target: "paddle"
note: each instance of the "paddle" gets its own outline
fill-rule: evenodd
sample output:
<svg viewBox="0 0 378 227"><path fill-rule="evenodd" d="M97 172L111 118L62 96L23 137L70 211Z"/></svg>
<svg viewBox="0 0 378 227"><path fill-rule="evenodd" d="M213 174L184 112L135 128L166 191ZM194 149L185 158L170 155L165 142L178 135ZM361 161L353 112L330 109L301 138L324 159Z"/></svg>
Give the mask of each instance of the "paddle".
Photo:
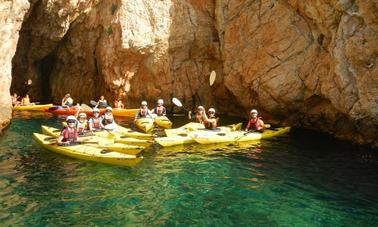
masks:
<svg viewBox="0 0 378 227"><path fill-rule="evenodd" d="M93 100L90 100L90 105L97 107L95 106L97 106L97 102Z"/></svg>
<svg viewBox="0 0 378 227"><path fill-rule="evenodd" d="M173 96L172 101L177 107L178 107L182 108L188 112L190 111L186 109L182 104L180 100L174 97Z"/></svg>
<svg viewBox="0 0 378 227"><path fill-rule="evenodd" d="M209 83L211 87L214 83L216 78L216 72L214 70L210 73L209 82Z"/></svg>

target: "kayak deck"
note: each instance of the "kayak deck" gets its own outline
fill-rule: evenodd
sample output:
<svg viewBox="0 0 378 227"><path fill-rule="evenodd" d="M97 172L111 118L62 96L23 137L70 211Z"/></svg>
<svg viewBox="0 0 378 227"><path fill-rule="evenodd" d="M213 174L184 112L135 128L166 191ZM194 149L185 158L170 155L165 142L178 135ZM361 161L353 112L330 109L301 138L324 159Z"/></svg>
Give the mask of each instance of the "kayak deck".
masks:
<svg viewBox="0 0 378 227"><path fill-rule="evenodd" d="M57 146L56 142L46 141L50 137L46 135L37 133L33 133L33 137L35 141L43 147L51 151L71 157L83 160L92 161L114 165L133 166L139 163L144 157L137 157L134 155L129 155L120 153L97 147L80 144L81 145L65 146Z"/></svg>

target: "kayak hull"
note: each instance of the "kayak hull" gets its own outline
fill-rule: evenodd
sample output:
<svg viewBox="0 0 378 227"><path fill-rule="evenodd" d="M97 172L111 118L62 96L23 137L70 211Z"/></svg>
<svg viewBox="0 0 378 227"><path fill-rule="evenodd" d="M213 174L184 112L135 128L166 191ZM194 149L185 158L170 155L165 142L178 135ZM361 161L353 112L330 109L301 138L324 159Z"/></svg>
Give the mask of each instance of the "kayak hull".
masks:
<svg viewBox="0 0 378 227"><path fill-rule="evenodd" d="M170 129L172 126L172 122L167 118L169 117L163 116L159 116L154 119L155 124L162 128L166 129Z"/></svg>
<svg viewBox="0 0 378 227"><path fill-rule="evenodd" d="M112 112L114 116L125 117L131 117L135 116L139 109L113 109Z"/></svg>
<svg viewBox="0 0 378 227"><path fill-rule="evenodd" d="M138 128L144 132L151 132L154 126L154 120L151 118L140 118L135 121L135 124L137 127Z"/></svg>
<svg viewBox="0 0 378 227"><path fill-rule="evenodd" d="M159 144L164 147L167 147L181 145L193 143L196 141L188 134L183 134L181 135L182 136L178 135L167 137L163 137L155 138L155 141Z"/></svg>
<svg viewBox="0 0 378 227"><path fill-rule="evenodd" d="M281 135L289 132L290 131L290 127L280 127L282 128L270 129L265 129L263 133L257 132L253 132L247 133L243 131L234 131L223 133L194 133L193 138L197 143L204 144L224 143L237 142L255 141L257 140L266 139Z"/></svg>
<svg viewBox="0 0 378 227"><path fill-rule="evenodd" d="M13 110L20 111L44 111L50 108L51 107L53 107L53 104L46 104L42 105L38 105L22 106L17 106L13 107Z"/></svg>
<svg viewBox="0 0 378 227"><path fill-rule="evenodd" d="M48 142L45 140L52 137L37 133L33 133L33 137L36 142L46 149L57 153L81 160L92 161L108 164L114 165L129 166L133 166L137 164L142 161L143 157L137 157L134 155L130 155L124 154L117 152L109 151L105 149L97 147L85 145L63 146L59 146L54 142Z"/></svg>
<svg viewBox="0 0 378 227"><path fill-rule="evenodd" d="M95 136L88 136L82 137L94 143L92 144L87 144L85 145L92 146L99 146L102 148L108 149L112 151L116 151L122 153L132 155L136 155L140 153L144 148L145 150L145 146L141 145L139 145L143 143L136 144L128 143L128 144L117 141L114 138L110 137L102 137L94 135ZM57 138L60 134L60 130L52 127L42 125L41 127L44 134L50 136Z"/></svg>

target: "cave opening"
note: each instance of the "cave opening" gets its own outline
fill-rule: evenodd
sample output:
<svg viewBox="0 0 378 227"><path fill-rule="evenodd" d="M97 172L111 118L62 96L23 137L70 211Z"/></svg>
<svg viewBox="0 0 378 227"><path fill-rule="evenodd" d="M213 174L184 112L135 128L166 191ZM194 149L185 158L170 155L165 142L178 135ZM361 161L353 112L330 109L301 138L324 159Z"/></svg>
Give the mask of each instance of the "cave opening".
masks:
<svg viewBox="0 0 378 227"><path fill-rule="evenodd" d="M35 63L38 72L38 80L40 81L38 90L40 91L40 99L44 101L52 101L51 87L50 84L50 75L51 75L57 58L56 57L55 51L54 51L40 60Z"/></svg>

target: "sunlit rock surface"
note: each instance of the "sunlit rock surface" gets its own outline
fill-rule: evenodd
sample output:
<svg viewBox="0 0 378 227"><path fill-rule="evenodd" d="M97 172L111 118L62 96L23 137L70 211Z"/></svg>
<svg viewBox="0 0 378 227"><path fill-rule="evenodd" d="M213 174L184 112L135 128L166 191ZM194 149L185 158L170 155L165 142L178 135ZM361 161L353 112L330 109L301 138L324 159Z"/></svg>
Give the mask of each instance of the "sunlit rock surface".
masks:
<svg viewBox="0 0 378 227"><path fill-rule="evenodd" d="M2 0L0 3L0 93L1 91L0 100L0 130L8 125L11 117L11 101L10 97L9 88L11 83L12 73L11 75L12 66L11 62L17 47L17 43L19 36L19 31L21 27L22 22L27 11L29 7L29 2L26 0L16 0L10 1L6 0Z"/></svg>

